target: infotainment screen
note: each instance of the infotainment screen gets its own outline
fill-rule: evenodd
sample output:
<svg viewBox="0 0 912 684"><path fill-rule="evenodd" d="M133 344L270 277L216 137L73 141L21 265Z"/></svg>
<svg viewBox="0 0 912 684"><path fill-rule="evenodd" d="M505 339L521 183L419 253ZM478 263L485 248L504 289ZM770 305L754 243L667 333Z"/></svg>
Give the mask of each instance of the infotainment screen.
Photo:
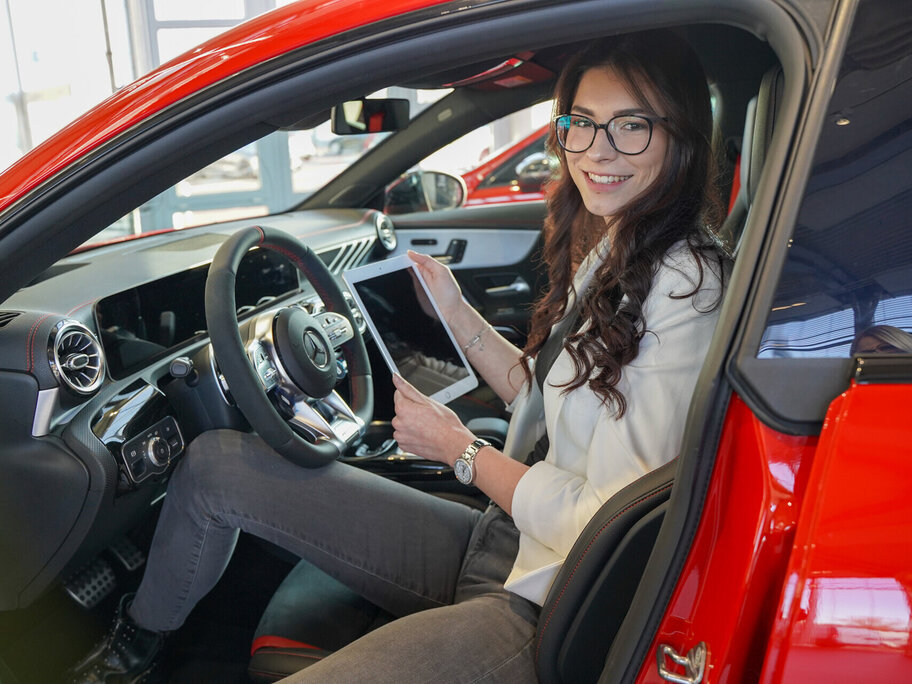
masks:
<svg viewBox="0 0 912 684"><path fill-rule="evenodd" d="M348 271L343 276L364 316L379 349L391 372L398 373L423 394L443 403L450 401L476 387L478 382L463 353L439 312L436 303L410 258L404 255Z"/></svg>

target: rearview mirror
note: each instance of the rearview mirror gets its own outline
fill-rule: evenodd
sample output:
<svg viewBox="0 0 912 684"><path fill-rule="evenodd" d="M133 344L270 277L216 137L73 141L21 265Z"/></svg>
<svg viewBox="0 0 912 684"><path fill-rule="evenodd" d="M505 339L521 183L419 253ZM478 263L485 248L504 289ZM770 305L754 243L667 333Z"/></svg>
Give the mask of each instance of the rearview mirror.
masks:
<svg viewBox="0 0 912 684"><path fill-rule="evenodd" d="M331 109L332 132L338 135L354 135L402 130L409 124L409 101L405 99L393 98L384 99L364 99L344 102L340 105Z"/></svg>

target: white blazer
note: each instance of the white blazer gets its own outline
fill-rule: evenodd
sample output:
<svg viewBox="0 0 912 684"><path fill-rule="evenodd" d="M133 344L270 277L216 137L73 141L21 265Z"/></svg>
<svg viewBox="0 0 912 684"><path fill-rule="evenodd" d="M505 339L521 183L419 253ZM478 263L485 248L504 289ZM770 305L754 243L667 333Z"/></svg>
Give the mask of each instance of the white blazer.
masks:
<svg viewBox="0 0 912 684"><path fill-rule="evenodd" d="M541 605L559 569L581 531L606 500L629 483L673 459L678 453L691 397L718 318L717 302L721 287L718 268L704 266L704 283L695 297L671 298L692 292L698 280L698 266L683 241L667 252L643 308L647 332L640 343L639 356L623 369L618 387L627 399L627 412L617 420L587 385L566 393L559 387L574 376L572 358L563 350L547 375L543 396L534 380L522 389L514 405L504 453L523 462L545 429L551 444L545 459L531 467L519 481L512 498L512 515L520 534L518 557L504 587ZM604 256L605 241L580 265L574 283L575 292L584 292Z"/></svg>

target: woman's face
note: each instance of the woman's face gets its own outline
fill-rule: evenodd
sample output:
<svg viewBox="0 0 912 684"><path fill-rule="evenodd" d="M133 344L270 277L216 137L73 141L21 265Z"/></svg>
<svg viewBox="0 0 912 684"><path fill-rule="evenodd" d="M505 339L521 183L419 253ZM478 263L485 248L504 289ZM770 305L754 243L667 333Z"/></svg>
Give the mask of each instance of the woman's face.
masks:
<svg viewBox="0 0 912 684"><path fill-rule="evenodd" d="M664 127L658 121L654 126L651 140L646 150L639 155L624 155L616 151L609 142L604 130L598 130L592 146L584 152L565 154L570 174L580 193L585 206L592 213L609 221L631 201L644 192L659 175L665 162L669 141ZM586 115L599 124L605 124L612 118L621 114L638 114L654 119L664 116L664 112L645 110L629 93L625 84L611 67L590 68L582 75L570 113Z"/></svg>

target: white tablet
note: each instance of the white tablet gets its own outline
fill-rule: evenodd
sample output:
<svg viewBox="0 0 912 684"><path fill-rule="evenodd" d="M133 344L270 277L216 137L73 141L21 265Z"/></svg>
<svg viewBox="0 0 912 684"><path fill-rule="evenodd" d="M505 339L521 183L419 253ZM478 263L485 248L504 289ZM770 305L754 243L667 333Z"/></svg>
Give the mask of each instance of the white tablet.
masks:
<svg viewBox="0 0 912 684"><path fill-rule="evenodd" d="M414 263L406 254L346 271L343 276L364 317L381 354L392 372L399 374L422 393L444 404L477 387L478 381Z"/></svg>

